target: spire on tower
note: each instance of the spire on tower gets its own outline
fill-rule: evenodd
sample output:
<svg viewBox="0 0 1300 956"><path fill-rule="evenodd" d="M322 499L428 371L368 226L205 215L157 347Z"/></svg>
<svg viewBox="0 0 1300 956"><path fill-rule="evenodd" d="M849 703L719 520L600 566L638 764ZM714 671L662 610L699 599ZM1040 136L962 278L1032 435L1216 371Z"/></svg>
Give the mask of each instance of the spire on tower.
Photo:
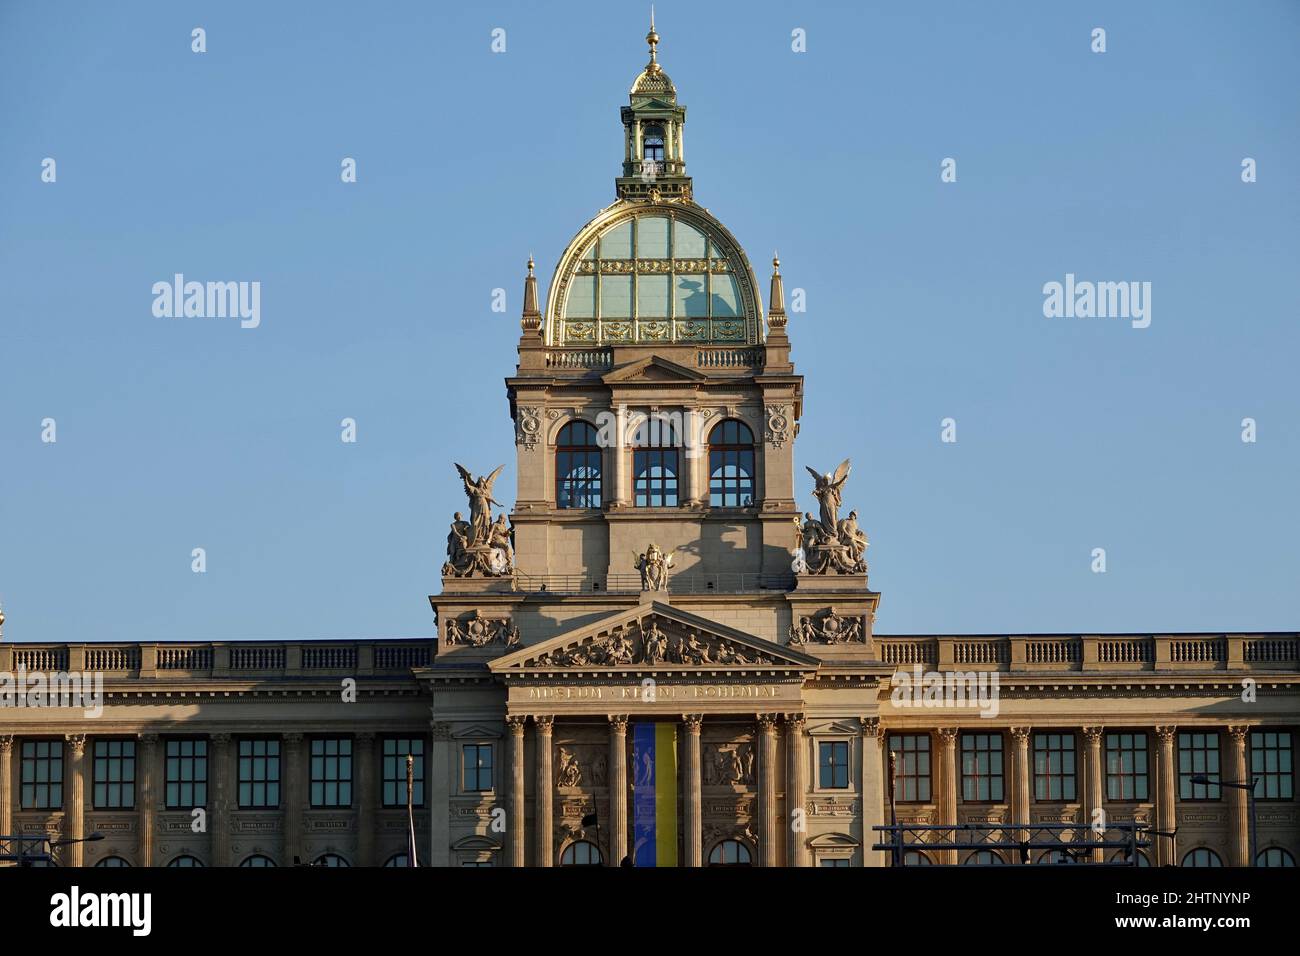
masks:
<svg viewBox="0 0 1300 956"><path fill-rule="evenodd" d="M778 255L774 251L768 315L768 322L769 330L784 329L787 321L784 304L783 281L779 269L780 264Z"/></svg>
<svg viewBox="0 0 1300 956"><path fill-rule="evenodd" d="M537 297L536 278L534 273L535 265L531 252L527 264L528 271L525 282L521 327L525 334L536 334L540 332L541 316L537 303Z"/></svg>

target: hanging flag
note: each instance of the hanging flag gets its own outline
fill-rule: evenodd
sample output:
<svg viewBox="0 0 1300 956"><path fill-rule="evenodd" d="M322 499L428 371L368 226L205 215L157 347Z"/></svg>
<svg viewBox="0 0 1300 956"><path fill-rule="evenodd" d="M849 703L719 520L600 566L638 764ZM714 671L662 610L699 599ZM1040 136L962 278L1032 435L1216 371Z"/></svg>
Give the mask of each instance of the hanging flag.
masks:
<svg viewBox="0 0 1300 956"><path fill-rule="evenodd" d="M633 727L633 864L638 867L676 867L678 863L677 784L676 725L672 723L636 723Z"/></svg>

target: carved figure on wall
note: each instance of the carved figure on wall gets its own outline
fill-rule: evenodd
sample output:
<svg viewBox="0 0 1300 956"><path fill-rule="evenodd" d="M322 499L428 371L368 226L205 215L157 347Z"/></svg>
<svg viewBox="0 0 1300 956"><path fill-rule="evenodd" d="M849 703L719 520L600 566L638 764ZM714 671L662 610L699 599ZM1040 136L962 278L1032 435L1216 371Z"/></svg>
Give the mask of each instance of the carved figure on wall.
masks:
<svg viewBox="0 0 1300 956"><path fill-rule="evenodd" d="M517 647L520 638L518 626L507 618L497 619L485 617L477 610L463 619L448 618L446 625L446 644L451 645L464 645L480 647L499 642L510 648Z"/></svg>
<svg viewBox="0 0 1300 956"><path fill-rule="evenodd" d="M625 625L576 645L554 648L527 662L524 666L551 667L586 666L612 666L674 664L701 665L745 665L774 663L771 656L729 640L691 630L668 635L651 616L647 616L633 627ZM503 634L508 634L507 622L502 621Z"/></svg>
<svg viewBox="0 0 1300 956"><path fill-rule="evenodd" d="M576 756L562 745L558 750L559 765L557 771L557 778L558 786L565 788L575 788L581 784L582 774Z"/></svg>
<svg viewBox="0 0 1300 956"><path fill-rule="evenodd" d="M651 543L645 552L635 556L634 567L640 572L642 589L648 591L667 591L668 571L673 565L674 554L665 554L656 544Z"/></svg>
<svg viewBox="0 0 1300 956"><path fill-rule="evenodd" d="M847 618L839 616L833 609L827 609L816 617L802 616L798 624L792 625L789 632L790 644L795 645L803 645L815 642L830 644L839 644L859 642L865 643L864 621L857 617Z"/></svg>

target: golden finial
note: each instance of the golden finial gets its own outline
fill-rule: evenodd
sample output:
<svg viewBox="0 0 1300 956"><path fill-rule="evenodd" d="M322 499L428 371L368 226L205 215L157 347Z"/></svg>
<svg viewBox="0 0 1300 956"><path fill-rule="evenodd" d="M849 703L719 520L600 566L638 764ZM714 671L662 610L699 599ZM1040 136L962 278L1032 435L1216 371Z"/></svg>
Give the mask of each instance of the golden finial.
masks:
<svg viewBox="0 0 1300 956"><path fill-rule="evenodd" d="M650 61L646 68L647 71L652 73L659 72L659 68L656 57L656 47L660 38L655 30L654 21L654 8L652 4L651 10L650 25L650 29L646 36L646 40L649 45Z"/></svg>
<svg viewBox="0 0 1300 956"><path fill-rule="evenodd" d="M533 256L531 252L530 253L527 265L529 276L532 276L534 273L534 269L535 265Z"/></svg>
<svg viewBox="0 0 1300 956"><path fill-rule="evenodd" d="M773 266L775 271L779 272L779 267L780 265L778 253L774 250L773 262Z"/></svg>

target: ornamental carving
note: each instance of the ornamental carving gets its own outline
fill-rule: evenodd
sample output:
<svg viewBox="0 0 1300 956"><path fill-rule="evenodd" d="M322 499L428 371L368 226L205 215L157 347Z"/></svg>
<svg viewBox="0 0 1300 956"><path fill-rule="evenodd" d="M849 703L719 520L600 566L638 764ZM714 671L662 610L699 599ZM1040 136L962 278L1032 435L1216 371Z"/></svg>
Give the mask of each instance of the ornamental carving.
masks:
<svg viewBox="0 0 1300 956"><path fill-rule="evenodd" d="M489 475L475 479L463 466L456 464L456 468L461 477L470 507L470 520L465 522L460 512L455 512L447 540L447 559L442 568L443 577L504 576L514 574L513 533L503 512L493 521L491 509L493 505L504 507L492 497L493 485L505 465L499 466Z"/></svg>
<svg viewBox="0 0 1300 956"><path fill-rule="evenodd" d="M839 509L842 503L842 490L850 471L850 462L847 458L834 472L822 475L808 468L815 481L814 495L819 501L819 519L805 512L805 520L799 529L799 545L796 549L792 567L797 572L818 575L832 573L841 574L866 573L865 551L868 546L867 536L858 526L857 511L851 511L846 519L839 518Z"/></svg>
<svg viewBox="0 0 1300 956"><path fill-rule="evenodd" d="M525 661L524 667L566 667L655 665L666 664L734 666L775 663L770 655L716 636L702 633L693 628L675 626L671 632L662 629L655 616L649 615L640 621L618 625L608 632L572 646L557 648Z"/></svg>
<svg viewBox="0 0 1300 956"><path fill-rule="evenodd" d="M487 618L477 609L471 613L460 618L448 618L445 629L446 644L480 647L499 642L509 649L518 647L520 640L519 627L508 618Z"/></svg>
<svg viewBox="0 0 1300 956"><path fill-rule="evenodd" d="M665 554L653 541L645 552L635 555L634 566L641 574L641 586L643 591L667 591L667 572L672 566L674 557L672 553Z"/></svg>
<svg viewBox="0 0 1300 956"><path fill-rule="evenodd" d="M520 406L518 410L518 417L516 421L516 443L531 451L535 448L542 428L541 415L541 409L537 406Z"/></svg>
<svg viewBox="0 0 1300 956"><path fill-rule="evenodd" d="M557 747L555 758L557 787L569 789L581 787L604 787L607 783L608 757L606 747L598 745L566 744Z"/></svg>
<svg viewBox="0 0 1300 956"><path fill-rule="evenodd" d="M859 617L844 618L836 614L833 609L827 609L817 615L801 617L798 623L792 625L789 630L789 640L792 645L801 646L811 643L840 644L866 642L865 618Z"/></svg>
<svg viewBox="0 0 1300 956"><path fill-rule="evenodd" d="M702 748L703 782L705 786L742 786L754 784L754 772L755 752L752 744L743 742L726 744L707 744Z"/></svg>
<svg viewBox="0 0 1300 956"><path fill-rule="evenodd" d="M782 447L789 438L789 430L790 426L787 405L768 405L766 409L766 427L765 440L773 447L778 449Z"/></svg>

